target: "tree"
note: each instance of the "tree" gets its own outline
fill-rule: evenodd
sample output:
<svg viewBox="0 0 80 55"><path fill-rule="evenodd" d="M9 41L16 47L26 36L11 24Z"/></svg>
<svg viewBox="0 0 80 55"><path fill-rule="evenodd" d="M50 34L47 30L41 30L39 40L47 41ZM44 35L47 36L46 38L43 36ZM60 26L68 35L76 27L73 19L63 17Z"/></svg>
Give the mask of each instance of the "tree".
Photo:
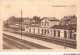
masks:
<svg viewBox="0 0 80 55"><path fill-rule="evenodd" d="M40 22L40 17L36 16L35 17L34 15L33 20L35 20L35 21L38 25Z"/></svg>

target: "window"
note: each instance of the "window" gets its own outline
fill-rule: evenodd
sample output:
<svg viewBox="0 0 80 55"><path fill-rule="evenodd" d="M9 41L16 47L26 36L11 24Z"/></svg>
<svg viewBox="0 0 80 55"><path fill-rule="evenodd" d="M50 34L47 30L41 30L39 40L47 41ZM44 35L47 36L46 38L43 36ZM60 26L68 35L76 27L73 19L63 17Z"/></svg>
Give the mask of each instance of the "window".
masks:
<svg viewBox="0 0 80 55"><path fill-rule="evenodd" d="M45 24L44 26L46 26L46 21Z"/></svg>
<svg viewBox="0 0 80 55"><path fill-rule="evenodd" d="M49 22L47 22L47 26L49 26Z"/></svg>
<svg viewBox="0 0 80 55"><path fill-rule="evenodd" d="M56 36L56 30L54 30L54 36Z"/></svg>
<svg viewBox="0 0 80 55"><path fill-rule="evenodd" d="M58 37L60 37L60 30L58 30Z"/></svg>
<svg viewBox="0 0 80 55"><path fill-rule="evenodd" d="M42 25L43 27L43 23L42 21Z"/></svg>

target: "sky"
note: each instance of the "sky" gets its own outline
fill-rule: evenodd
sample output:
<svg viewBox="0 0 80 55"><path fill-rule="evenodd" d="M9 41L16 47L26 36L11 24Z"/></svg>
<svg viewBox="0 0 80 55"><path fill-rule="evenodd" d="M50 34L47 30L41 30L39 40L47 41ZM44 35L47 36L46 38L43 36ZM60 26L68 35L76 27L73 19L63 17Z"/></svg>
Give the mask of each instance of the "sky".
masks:
<svg viewBox="0 0 80 55"><path fill-rule="evenodd" d="M24 2L26 1L23 2L21 1L22 2L18 1L11 2L13 1L10 1L6 2L1 2L1 17L3 20L7 20L8 18L12 16L19 17L21 16L21 11L22 9L23 13L22 17L28 17L32 18L34 16L38 16L42 18L45 17L56 17L57 19L61 19L65 16L73 15L77 15L76 10L76 5L75 7L76 2L71 2L73 3L67 2L57 2L47 1L49 2L43 1L44 2L40 1L28 1Z"/></svg>

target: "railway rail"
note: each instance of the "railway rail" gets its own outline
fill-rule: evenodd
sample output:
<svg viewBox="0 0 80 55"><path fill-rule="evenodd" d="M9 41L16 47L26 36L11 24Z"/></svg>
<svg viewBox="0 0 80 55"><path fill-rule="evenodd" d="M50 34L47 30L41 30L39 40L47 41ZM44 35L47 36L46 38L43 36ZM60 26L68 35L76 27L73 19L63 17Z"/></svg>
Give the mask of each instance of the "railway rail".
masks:
<svg viewBox="0 0 80 55"><path fill-rule="evenodd" d="M12 45L13 45L20 49L50 49L50 48L36 44L31 42L20 39L19 39L15 37L4 34L2 35L4 35L3 40L11 44Z"/></svg>
<svg viewBox="0 0 80 55"><path fill-rule="evenodd" d="M69 47L76 49L76 43L77 45L76 41L72 41L61 39L56 38L52 37L53 38L48 38L45 36L35 34L27 33L23 33L23 36L26 36L37 39L45 41L52 43L53 43L64 46ZM14 32L16 31L12 32L14 31L8 31L16 34L20 34L19 35L22 33L18 32ZM6 31L8 30L3 30ZM33 36L34 36L35 37L33 37Z"/></svg>

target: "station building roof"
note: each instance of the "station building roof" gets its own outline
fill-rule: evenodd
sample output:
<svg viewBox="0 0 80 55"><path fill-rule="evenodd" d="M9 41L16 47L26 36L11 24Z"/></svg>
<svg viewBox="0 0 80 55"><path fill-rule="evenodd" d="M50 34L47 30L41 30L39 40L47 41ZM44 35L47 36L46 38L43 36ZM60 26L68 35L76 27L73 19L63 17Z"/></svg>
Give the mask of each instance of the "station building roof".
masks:
<svg viewBox="0 0 80 55"><path fill-rule="evenodd" d="M76 25L55 25L50 28L57 29L63 29L72 30L76 30Z"/></svg>
<svg viewBox="0 0 80 55"><path fill-rule="evenodd" d="M44 17L42 20L46 18L47 19L51 21L60 21L60 20L54 17Z"/></svg>

